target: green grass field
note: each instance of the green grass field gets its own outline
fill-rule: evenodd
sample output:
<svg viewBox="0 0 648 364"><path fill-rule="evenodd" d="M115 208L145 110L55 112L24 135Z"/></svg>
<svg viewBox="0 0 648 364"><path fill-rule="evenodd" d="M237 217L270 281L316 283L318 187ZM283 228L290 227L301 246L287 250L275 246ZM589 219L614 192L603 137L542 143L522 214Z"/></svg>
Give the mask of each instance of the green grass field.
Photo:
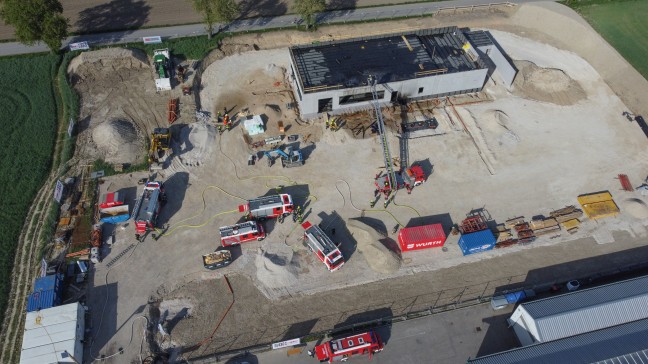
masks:
<svg viewBox="0 0 648 364"><path fill-rule="evenodd" d="M574 1L568 4L577 11L639 72L648 80L648 22L645 18L648 14L648 1L644 0L618 1L590 0Z"/></svg>
<svg viewBox="0 0 648 364"><path fill-rule="evenodd" d="M54 88L60 56L50 54L26 57L0 58L0 78L3 82L3 86L0 90L0 122L3 140L0 144L0 196L3 206L0 212L0 277L0 321L7 303L16 244L27 213L34 197L47 177L51 165L59 111L57 105Z"/></svg>

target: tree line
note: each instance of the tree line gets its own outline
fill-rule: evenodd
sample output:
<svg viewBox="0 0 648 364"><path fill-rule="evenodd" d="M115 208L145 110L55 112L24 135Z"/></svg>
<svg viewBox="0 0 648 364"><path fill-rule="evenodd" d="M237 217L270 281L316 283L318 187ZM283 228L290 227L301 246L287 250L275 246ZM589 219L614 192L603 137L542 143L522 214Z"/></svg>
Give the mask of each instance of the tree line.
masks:
<svg viewBox="0 0 648 364"><path fill-rule="evenodd" d="M21 43L31 45L41 41L47 45L52 52L57 52L61 49L62 41L69 36L69 20L63 16L63 8L59 0L0 0L0 17L8 25L14 27L16 39ZM240 16L240 8L235 0L190 0L193 6L202 16L209 38L214 34L214 28L217 23L229 24ZM295 0L294 11L302 17L308 30L315 25L315 15L326 9L326 0Z"/></svg>

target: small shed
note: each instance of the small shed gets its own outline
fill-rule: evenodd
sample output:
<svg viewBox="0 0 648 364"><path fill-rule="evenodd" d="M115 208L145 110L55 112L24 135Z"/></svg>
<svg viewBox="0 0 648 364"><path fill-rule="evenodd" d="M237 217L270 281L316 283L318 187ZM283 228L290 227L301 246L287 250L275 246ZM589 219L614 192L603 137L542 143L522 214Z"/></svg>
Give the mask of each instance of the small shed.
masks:
<svg viewBox="0 0 648 364"><path fill-rule="evenodd" d="M20 360L20 364L79 363L83 362L84 315L86 310L78 302L46 309L27 313L25 323Z"/></svg>

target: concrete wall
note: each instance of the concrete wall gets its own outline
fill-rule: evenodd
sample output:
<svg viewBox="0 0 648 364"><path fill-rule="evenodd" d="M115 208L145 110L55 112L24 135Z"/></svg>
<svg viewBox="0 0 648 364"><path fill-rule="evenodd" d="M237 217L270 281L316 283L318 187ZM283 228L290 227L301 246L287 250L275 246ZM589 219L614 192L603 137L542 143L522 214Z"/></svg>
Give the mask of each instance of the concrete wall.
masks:
<svg viewBox="0 0 648 364"><path fill-rule="evenodd" d="M481 51L491 60L496 72L500 75L506 86L510 90L518 70L514 66L509 60L505 52L490 33L487 32L488 36L490 37L494 44L488 46L484 46L477 48Z"/></svg>
<svg viewBox="0 0 648 364"><path fill-rule="evenodd" d="M410 99L423 99L463 93L475 92L481 90L486 80L488 68L463 72L444 74L390 83L387 86L402 97ZM335 89L305 94L301 93L300 97L296 79L291 78L293 89L300 108L301 116L307 119L316 117L318 113L319 99L332 98L333 103L330 114L337 114L359 110L371 108L371 101L361 102L345 105L339 105L340 97L371 92L370 88L366 86L348 89ZM376 90L385 92L381 100L381 104L390 104L392 95L391 91L379 84ZM421 86L423 92L419 93Z"/></svg>

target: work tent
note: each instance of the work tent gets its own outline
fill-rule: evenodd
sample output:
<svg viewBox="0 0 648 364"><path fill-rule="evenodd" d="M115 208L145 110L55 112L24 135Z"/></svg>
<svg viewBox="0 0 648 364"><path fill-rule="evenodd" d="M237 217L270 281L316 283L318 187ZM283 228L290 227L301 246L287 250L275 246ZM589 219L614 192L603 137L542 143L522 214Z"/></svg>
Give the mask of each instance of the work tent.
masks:
<svg viewBox="0 0 648 364"><path fill-rule="evenodd" d="M78 303L64 305L27 313L25 323L20 360L20 364L79 363L83 362L84 317L85 311L82 305Z"/></svg>
<svg viewBox="0 0 648 364"><path fill-rule="evenodd" d="M242 118L241 120L245 129L250 136L255 136L253 135L261 134L265 132L264 128L264 124L262 119L260 115L253 115L246 118Z"/></svg>

